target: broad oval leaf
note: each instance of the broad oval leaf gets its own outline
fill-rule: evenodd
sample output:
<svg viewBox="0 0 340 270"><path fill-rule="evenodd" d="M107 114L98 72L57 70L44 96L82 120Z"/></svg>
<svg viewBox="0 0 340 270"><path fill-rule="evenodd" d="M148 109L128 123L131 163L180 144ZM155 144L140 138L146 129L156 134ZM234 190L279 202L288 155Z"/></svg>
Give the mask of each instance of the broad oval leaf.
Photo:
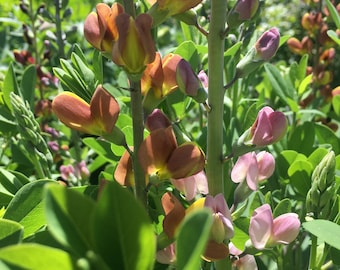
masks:
<svg viewBox="0 0 340 270"><path fill-rule="evenodd" d="M305 222L301 225L305 228L304 229L328 244L331 246L340 250L340 225L337 224L327 220L317 219L311 221Z"/></svg>
<svg viewBox="0 0 340 270"><path fill-rule="evenodd" d="M18 223L17 222L5 219L0 219L0 247L4 247L10 245L19 243L21 241L23 233L23 226Z"/></svg>
<svg viewBox="0 0 340 270"><path fill-rule="evenodd" d="M128 190L120 186L117 182L109 181L106 184L100 196L99 202L96 206L93 218L93 239L96 248L95 252L101 256L106 263L111 269L128 270L153 269L154 260L156 249L156 240L152 226L146 211L143 207Z"/></svg>
<svg viewBox="0 0 340 270"><path fill-rule="evenodd" d="M20 245L15 245L9 246L5 248L0 249L0 262L3 262L0 265L1 269L34 269L63 270L71 270L80 269L76 265L75 261L69 254L62 250L41 245L35 244L22 244ZM4 268L7 266L9 268Z"/></svg>
<svg viewBox="0 0 340 270"><path fill-rule="evenodd" d="M95 204L93 200L86 196L75 190L69 189L59 185L50 185L47 187L46 198L46 207L45 207L47 223L49 230L52 234L61 244L70 249L80 256L85 256L87 251L91 249L91 219Z"/></svg>
<svg viewBox="0 0 340 270"><path fill-rule="evenodd" d="M184 269L188 270L195 269L199 269L201 256L204 252L209 236L211 228L213 221L212 212L208 209L199 209L188 214L183 221L180 226L178 230L177 240L176 245L177 269Z"/></svg>
<svg viewBox="0 0 340 270"><path fill-rule="evenodd" d="M15 196L9 204L7 209L4 215L4 218L15 221L21 224L24 228L24 238L32 234L46 224L46 221L42 202L43 200L44 186L49 183L58 184L54 181L50 180L38 180L25 185L17 192Z"/></svg>

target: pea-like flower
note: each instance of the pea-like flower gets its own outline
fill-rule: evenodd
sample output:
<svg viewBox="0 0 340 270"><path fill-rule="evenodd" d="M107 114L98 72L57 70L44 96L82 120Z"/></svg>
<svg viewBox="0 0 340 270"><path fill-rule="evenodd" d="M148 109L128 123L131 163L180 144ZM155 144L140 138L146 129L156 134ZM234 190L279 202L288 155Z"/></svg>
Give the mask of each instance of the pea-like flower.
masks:
<svg viewBox="0 0 340 270"><path fill-rule="evenodd" d="M157 174L160 179L165 179L174 178L172 179L184 178L195 174L203 170L205 163L205 158L203 153L200 148L193 143L188 142L178 146L172 127L160 128L152 131L142 143L139 149L138 154L139 161L146 174L151 175Z"/></svg>
<svg viewBox="0 0 340 270"><path fill-rule="evenodd" d="M119 14L124 13L124 7L118 3L114 3L111 8L106 4L100 3L96 5L96 12L91 12L87 17L84 23L84 35L87 40L92 46L101 51L110 59L114 42L118 39L118 32L116 24L116 19Z"/></svg>
<svg viewBox="0 0 340 270"><path fill-rule="evenodd" d="M242 78L246 76L262 65L266 61L270 60L276 53L279 47L280 39L280 34L277 28L271 28L262 34L251 49L247 53L236 66L236 78Z"/></svg>
<svg viewBox="0 0 340 270"><path fill-rule="evenodd" d="M257 190L259 182L269 178L273 174L275 167L275 160L273 156L269 153L265 151L262 151L257 154L255 152L251 152L243 155L239 157L231 172L231 177L232 181L236 183L240 183L246 180L248 187L252 190Z"/></svg>
<svg viewBox="0 0 340 270"><path fill-rule="evenodd" d="M228 15L227 21L228 25L230 28L234 28L238 26L245 21L247 21L253 18L257 11L259 6L259 0L238 0L234 6L231 10Z"/></svg>
<svg viewBox="0 0 340 270"><path fill-rule="evenodd" d="M119 106L115 98L108 93L100 84L96 89L89 104L77 95L71 92L63 92L55 97L52 103L52 109L62 123L63 122L66 126L85 133L102 136L101 135L111 134L117 120L120 111Z"/></svg>
<svg viewBox="0 0 340 270"><path fill-rule="evenodd" d="M250 220L249 233L251 241L254 247L260 250L280 244L288 244L295 240L299 232L301 224L297 214L293 213L289 213L283 214L279 216L274 219L272 213L270 206L267 204L265 204L255 210Z"/></svg>
<svg viewBox="0 0 340 270"><path fill-rule="evenodd" d="M128 13L123 13L116 17L116 25L118 32L119 38L114 44L112 52L112 59L114 63L124 68L127 73L132 74L140 74L145 70L146 65L154 61L155 57L155 46L151 35L152 17L147 14L140 14L134 20Z"/></svg>
<svg viewBox="0 0 340 270"><path fill-rule="evenodd" d="M145 108L150 111L154 109L166 96L179 89L187 95L192 97L199 102L206 100L206 91L201 87L201 83L198 77L192 69L189 63L180 56L172 53L168 54L162 58L157 52L154 61L148 65L143 73L141 80L141 86L142 94L144 97L143 103Z"/></svg>
<svg viewBox="0 0 340 270"><path fill-rule="evenodd" d="M250 134L251 138L250 142L254 145L259 146L265 146L276 142L280 140L284 135L286 131L287 127L287 120L282 112L275 111L271 108L267 106L260 110L256 119L250 130Z"/></svg>

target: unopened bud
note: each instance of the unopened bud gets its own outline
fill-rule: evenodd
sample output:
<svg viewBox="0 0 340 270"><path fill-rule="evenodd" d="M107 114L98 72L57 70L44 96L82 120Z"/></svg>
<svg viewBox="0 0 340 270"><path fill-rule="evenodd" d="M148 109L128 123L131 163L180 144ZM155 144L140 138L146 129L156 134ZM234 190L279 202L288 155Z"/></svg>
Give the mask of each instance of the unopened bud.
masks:
<svg viewBox="0 0 340 270"><path fill-rule="evenodd" d="M251 20L253 18L257 11L259 6L259 0L238 0L235 5L231 10L228 15L227 21L229 29L230 28L235 28L245 21Z"/></svg>

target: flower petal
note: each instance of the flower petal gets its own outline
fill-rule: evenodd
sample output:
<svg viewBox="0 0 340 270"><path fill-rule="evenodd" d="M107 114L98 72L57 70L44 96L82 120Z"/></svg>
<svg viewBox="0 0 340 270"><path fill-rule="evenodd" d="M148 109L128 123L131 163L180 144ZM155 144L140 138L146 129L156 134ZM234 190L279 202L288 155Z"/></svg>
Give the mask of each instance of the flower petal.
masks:
<svg viewBox="0 0 340 270"><path fill-rule="evenodd" d="M175 149L167 162L167 170L173 179L188 177L201 171L202 171L205 165L205 158L202 151L199 147L192 143L185 143Z"/></svg>
<svg viewBox="0 0 340 270"><path fill-rule="evenodd" d="M281 215L274 219L273 224L273 230L272 241L275 243L289 244L291 242L296 238L299 232L301 224L297 214L293 213L289 213Z"/></svg>
<svg viewBox="0 0 340 270"><path fill-rule="evenodd" d="M177 146L175 136L171 127L166 128L162 128L152 131L148 136L142 143L138 151L138 155L139 161L143 169L147 174L151 175L156 173L160 171L164 171L166 167L166 164L170 156Z"/></svg>
<svg viewBox="0 0 340 270"><path fill-rule="evenodd" d="M249 233L250 238L252 243L254 247L260 250L265 248L267 243L271 236L273 225L273 218L271 209L269 205L265 204L255 210L250 220Z"/></svg>
<svg viewBox="0 0 340 270"><path fill-rule="evenodd" d="M268 179L273 173L275 169L275 160L273 156L269 153L265 151L260 151L256 156L258 168L258 181L265 180L263 179Z"/></svg>

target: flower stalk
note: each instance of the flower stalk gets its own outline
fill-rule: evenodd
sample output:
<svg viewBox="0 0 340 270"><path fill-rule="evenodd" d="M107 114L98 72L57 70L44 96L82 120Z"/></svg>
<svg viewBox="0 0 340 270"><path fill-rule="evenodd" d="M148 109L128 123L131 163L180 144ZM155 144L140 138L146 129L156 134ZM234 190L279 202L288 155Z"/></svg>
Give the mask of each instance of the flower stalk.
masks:
<svg viewBox="0 0 340 270"><path fill-rule="evenodd" d="M146 206L147 204L147 200L145 190L145 175L143 170L138 160L138 151L140 146L143 141L144 127L144 116L142 104L141 85L140 80L135 78L130 78L131 92L131 106L133 130L133 139L134 151L132 157L133 168L135 181L135 194L138 199Z"/></svg>
<svg viewBox="0 0 340 270"><path fill-rule="evenodd" d="M214 196L220 193L224 194L223 171L223 124L223 102L224 90L223 81L224 59L224 36L226 17L227 1L213 0L211 2L211 19L209 27L208 44L208 60L209 58L208 68L209 72L208 77L208 104L211 109L208 113L207 155L207 159L206 172L208 180L210 195ZM231 269L231 265L230 260L223 260L215 261L215 266L217 270L224 269Z"/></svg>
<svg viewBox="0 0 340 270"><path fill-rule="evenodd" d="M208 113L208 124L207 147L207 164L206 169L208 180L210 194L214 196L219 193L223 193L224 188L223 181L223 155L222 151L223 147L223 98L224 94L223 81L224 59L223 55L224 51L224 42L223 33L225 28L227 1L211 0L211 17L208 41L208 48L209 62L208 66L209 74L209 79L208 84L209 88L208 93L208 104L211 109Z"/></svg>

